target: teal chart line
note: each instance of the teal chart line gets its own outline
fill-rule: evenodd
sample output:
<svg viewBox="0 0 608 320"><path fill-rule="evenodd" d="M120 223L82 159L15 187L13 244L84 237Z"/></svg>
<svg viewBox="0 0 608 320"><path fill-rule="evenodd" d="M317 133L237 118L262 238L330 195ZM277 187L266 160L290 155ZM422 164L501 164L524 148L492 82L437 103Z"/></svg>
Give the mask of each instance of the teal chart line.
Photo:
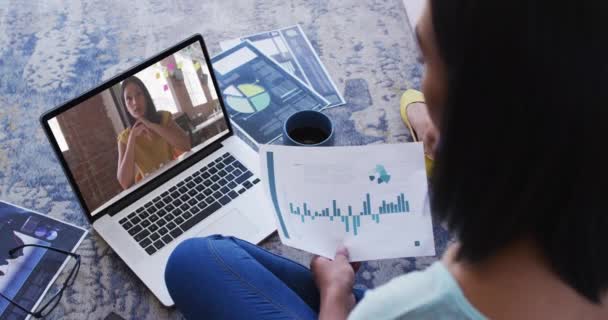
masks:
<svg viewBox="0 0 608 320"><path fill-rule="evenodd" d="M299 216L304 224L306 216L312 220L325 218L331 221L338 221L338 218L345 225L345 229L347 233L352 229L354 236L358 235L358 230L361 226L361 216L368 216L379 225L380 221L380 216L388 214L405 214L410 212L409 201L405 200L405 196L402 192L398 195L395 202L388 202L384 199L375 214L372 210L372 202L370 194L368 192L362 203L362 210L357 214L353 214L352 204L347 206L347 212L343 212L338 206L336 200L332 200L332 206L313 212L309 205L305 201L300 208L293 203L289 203L291 214Z"/></svg>
<svg viewBox="0 0 608 320"><path fill-rule="evenodd" d="M274 163L273 152L267 152L267 163L269 186L272 201L279 221L282 230L285 237L289 239L290 238L281 213L276 192L276 186L274 172Z"/></svg>

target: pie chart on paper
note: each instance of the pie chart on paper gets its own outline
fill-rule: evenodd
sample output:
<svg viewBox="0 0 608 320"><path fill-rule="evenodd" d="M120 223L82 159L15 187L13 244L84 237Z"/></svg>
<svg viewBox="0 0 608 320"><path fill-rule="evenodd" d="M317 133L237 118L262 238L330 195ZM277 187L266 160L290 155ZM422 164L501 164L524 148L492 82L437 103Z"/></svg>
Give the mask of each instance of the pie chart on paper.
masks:
<svg viewBox="0 0 608 320"><path fill-rule="evenodd" d="M254 113L266 109L270 104L271 99L269 94L265 88L257 84L240 84L238 85L231 85L223 91L227 105L234 110L241 113Z"/></svg>

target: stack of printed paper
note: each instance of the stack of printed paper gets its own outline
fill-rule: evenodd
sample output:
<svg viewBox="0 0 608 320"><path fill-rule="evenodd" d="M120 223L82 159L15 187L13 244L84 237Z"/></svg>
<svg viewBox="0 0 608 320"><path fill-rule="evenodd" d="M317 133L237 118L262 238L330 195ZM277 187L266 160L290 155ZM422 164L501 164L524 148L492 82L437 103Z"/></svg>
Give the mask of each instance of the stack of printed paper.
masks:
<svg viewBox="0 0 608 320"><path fill-rule="evenodd" d="M319 110L344 104L344 99L337 89L300 26L295 26L261 33L223 42L219 45L225 51L212 58L212 63L227 110L234 125L239 128L257 145L270 143L281 136L283 122L289 115L302 110Z"/></svg>

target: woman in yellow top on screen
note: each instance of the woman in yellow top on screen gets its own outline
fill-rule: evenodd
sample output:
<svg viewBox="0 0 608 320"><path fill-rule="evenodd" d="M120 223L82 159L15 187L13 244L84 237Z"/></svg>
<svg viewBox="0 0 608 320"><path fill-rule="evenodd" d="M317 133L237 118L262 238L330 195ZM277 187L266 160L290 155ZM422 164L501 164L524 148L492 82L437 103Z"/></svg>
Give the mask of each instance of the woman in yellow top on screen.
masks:
<svg viewBox="0 0 608 320"><path fill-rule="evenodd" d="M164 111L157 111L153 101L143 82L133 75L121 83L121 96L126 107L130 126L121 132L118 137L118 161L117 178L123 189L127 189L148 174L155 171L164 164L174 159L177 154L191 150L190 138L177 124L172 118L170 112Z"/></svg>

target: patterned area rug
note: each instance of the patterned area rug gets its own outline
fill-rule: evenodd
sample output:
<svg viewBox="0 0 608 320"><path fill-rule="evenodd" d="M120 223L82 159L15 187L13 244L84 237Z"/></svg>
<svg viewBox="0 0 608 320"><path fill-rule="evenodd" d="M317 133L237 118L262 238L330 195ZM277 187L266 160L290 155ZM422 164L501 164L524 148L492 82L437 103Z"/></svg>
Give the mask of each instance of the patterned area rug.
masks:
<svg viewBox="0 0 608 320"><path fill-rule="evenodd" d="M355 145L408 141L409 135L399 116L398 104L401 91L419 86L421 69L415 58L415 44L401 0L353 0L349 1L301 0L230 0L212 1L184 0L34 1L8 0L1 3L0 14L0 198L85 227L89 227L38 123L38 117L45 111L194 33L203 33L212 55L218 53L220 41L238 36L300 23L347 101L347 105L327 111L337 124L337 145ZM113 311L128 319L181 319L178 310L164 308L95 232L91 232L79 250L83 257L83 264L76 285L69 290L58 308L49 319L101 319ZM357 286L373 288L400 274L423 268L435 261L436 257L368 262L363 265L357 276ZM263 246L308 266L310 255L281 245L275 234ZM444 250L449 238L444 228L438 224L435 228L436 246L439 256Z"/></svg>

